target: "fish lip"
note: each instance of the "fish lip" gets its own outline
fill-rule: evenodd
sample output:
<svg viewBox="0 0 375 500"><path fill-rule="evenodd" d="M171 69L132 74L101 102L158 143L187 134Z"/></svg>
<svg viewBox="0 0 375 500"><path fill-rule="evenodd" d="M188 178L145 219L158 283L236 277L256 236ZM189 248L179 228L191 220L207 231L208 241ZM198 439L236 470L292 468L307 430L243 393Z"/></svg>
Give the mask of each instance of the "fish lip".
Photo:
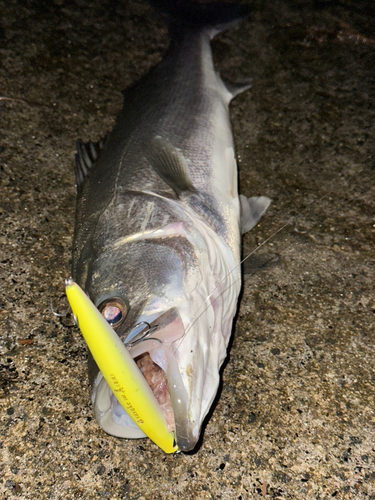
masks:
<svg viewBox="0 0 375 500"><path fill-rule="evenodd" d="M175 433L177 445L180 450L185 452L192 451L195 447L199 438L199 426L195 426L189 417L189 411L190 401L181 376L176 358L172 352L167 348L161 346L156 349L149 352L151 358L153 362L163 369L168 382L168 388L171 404L173 410L175 426Z"/></svg>
<svg viewBox="0 0 375 500"><path fill-rule="evenodd" d="M178 435L176 431L176 439L177 445L180 451L187 453L187 452L191 452L195 449L199 439L199 435L197 436L192 435L190 436L186 436Z"/></svg>
<svg viewBox="0 0 375 500"><path fill-rule="evenodd" d="M171 405L174 417L176 442L178 447L181 451L187 452L194 449L199 438L199 427L194 425L189 418L189 411L190 401L184 384L182 378L176 358L170 347L160 344L154 339L149 339L144 342L143 349L131 350L131 354L136 358L146 352L150 355L152 361L162 369L167 379Z"/></svg>

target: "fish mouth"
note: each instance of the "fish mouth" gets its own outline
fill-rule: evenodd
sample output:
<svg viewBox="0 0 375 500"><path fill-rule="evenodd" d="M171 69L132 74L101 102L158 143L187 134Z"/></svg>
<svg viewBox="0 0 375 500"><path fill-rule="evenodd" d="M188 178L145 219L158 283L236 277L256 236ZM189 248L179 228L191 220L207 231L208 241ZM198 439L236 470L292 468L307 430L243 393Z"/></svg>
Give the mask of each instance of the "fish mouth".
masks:
<svg viewBox="0 0 375 500"><path fill-rule="evenodd" d="M125 344L150 387L161 409L167 424L168 431L174 432L179 450L187 452L194 449L199 438L199 423L195 424L189 417L189 399L187 391L183 382L176 356L177 348L185 333L184 326L176 308L172 308L149 323L143 319L135 326L125 339ZM146 437L143 432L133 421L117 400L100 371L94 382L92 397L96 419L103 430L109 434L119 437L133 439Z"/></svg>

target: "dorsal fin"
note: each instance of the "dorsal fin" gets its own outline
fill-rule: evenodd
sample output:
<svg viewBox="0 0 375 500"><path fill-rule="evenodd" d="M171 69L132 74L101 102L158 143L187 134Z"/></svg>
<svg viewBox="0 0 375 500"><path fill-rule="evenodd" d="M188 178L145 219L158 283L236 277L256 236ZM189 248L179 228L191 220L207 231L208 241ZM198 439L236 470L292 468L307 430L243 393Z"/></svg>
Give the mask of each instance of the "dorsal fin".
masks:
<svg viewBox="0 0 375 500"><path fill-rule="evenodd" d="M180 150L178 150L160 136L155 136L145 148L145 156L154 170L173 190L178 197L183 191L196 191L190 179L186 160Z"/></svg>
<svg viewBox="0 0 375 500"><path fill-rule="evenodd" d="M271 201L268 197L263 196L257 197L252 197L248 198L243 195L240 195L240 200L241 218L240 225L241 233L244 234L252 229L258 222L267 209Z"/></svg>
<svg viewBox="0 0 375 500"><path fill-rule="evenodd" d="M77 189L79 190L90 169L91 169L98 158L102 150L107 139L107 135L96 143L90 141L84 144L82 140L77 140L77 152L75 155L75 169L76 181Z"/></svg>

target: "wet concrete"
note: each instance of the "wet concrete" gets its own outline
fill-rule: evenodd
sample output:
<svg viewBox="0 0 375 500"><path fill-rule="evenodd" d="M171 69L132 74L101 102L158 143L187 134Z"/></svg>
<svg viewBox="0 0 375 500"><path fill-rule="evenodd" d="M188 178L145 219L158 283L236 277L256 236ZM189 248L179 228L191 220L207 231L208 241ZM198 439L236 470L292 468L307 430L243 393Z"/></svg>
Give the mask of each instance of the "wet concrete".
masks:
<svg viewBox="0 0 375 500"><path fill-rule="evenodd" d="M374 17L370 2L330 1L254 1L253 19L219 36L214 43L216 61L223 74L235 80L253 77L253 89L237 98L231 109L239 162L241 191L247 195L263 194L274 200L262 223L244 238L244 256L286 225L246 261L243 292L230 353L223 372L221 394L206 425L201 446L194 455L165 456L150 440L124 441L104 434L93 419L86 373L86 348L77 328L51 314L51 301L62 310L63 279L69 275L75 196L73 161L76 138L96 140L112 127L121 103L121 91L158 61L169 40L163 23L145 2L24 1L0 0L0 161L1 269L0 295L1 363L0 491L3 499L177 499L240 499L265 498L282 499L375 498L374 332L375 302L373 287L375 271L374 100Z"/></svg>

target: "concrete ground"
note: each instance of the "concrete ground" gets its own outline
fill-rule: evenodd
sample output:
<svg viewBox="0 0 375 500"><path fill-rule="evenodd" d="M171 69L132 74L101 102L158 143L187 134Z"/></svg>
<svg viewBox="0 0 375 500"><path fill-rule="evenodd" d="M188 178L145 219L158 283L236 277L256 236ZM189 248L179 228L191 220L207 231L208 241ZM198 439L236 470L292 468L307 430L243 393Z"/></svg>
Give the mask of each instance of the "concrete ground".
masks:
<svg viewBox="0 0 375 500"><path fill-rule="evenodd" d="M244 265L244 285L231 348L222 375L222 391L206 424L201 445L195 454L166 456L150 440L128 441L105 435L93 418L86 372L86 348L79 332L68 320L52 316L51 305L63 311L63 279L69 276L74 217L75 191L73 165L76 138L97 140L112 127L122 101L121 90L141 76L159 60L169 41L163 22L144 1L120 2L75 0L33 1L0 0L0 218L0 332L0 487L1 499L237 499L375 499L375 425L374 402L375 376L374 348L375 344L375 253L374 60L375 39L373 2L343 0L253 1L253 18L217 38L213 44L217 67L233 81L253 77L253 89L235 99L231 109L240 173L240 189L245 195L268 195L274 202L257 228L244 237L244 256L272 236Z"/></svg>

